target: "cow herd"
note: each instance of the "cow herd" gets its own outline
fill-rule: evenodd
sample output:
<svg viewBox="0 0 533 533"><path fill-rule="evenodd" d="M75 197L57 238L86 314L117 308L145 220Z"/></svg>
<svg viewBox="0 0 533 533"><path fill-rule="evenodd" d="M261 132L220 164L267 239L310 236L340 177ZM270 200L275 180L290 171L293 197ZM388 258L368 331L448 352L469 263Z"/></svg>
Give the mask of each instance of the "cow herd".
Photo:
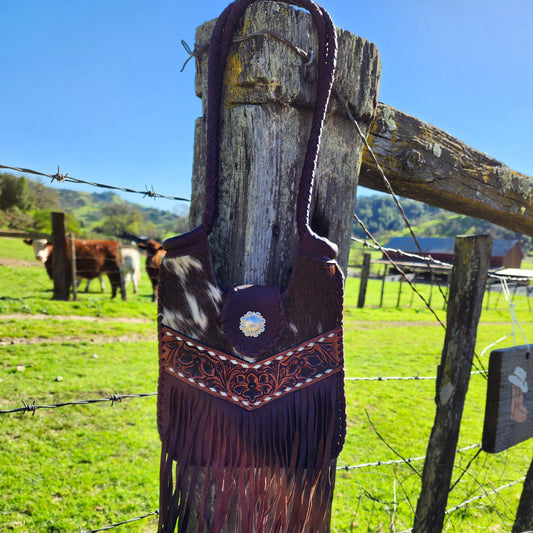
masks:
<svg viewBox="0 0 533 533"><path fill-rule="evenodd" d="M74 239L74 247L76 276L78 280L87 279L86 292L91 280L98 278L100 282L101 290L104 291L103 276L107 274L111 287L111 298L115 297L121 285L121 269L125 285L131 280L135 294L138 289L141 271L140 249L146 253L146 263L145 268L153 287L152 301L156 301L159 275L159 267L165 254L162 244L154 240L138 240L138 249L134 247L119 247L118 241L102 240ZM25 243L33 246L36 259L44 265L51 280L53 280L53 243L45 239L24 239ZM70 259L71 242L67 241L67 255Z"/></svg>

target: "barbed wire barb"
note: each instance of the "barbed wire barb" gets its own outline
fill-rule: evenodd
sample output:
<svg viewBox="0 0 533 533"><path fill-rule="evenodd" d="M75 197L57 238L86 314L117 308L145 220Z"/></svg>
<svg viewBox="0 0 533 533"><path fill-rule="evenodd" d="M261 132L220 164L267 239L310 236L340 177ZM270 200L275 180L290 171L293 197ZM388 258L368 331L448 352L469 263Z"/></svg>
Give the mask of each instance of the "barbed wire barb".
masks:
<svg viewBox="0 0 533 533"><path fill-rule="evenodd" d="M35 400L29 404L24 400L22 400L23 407L0 411L0 415L21 412L23 413L30 412L34 415L37 409L53 409L66 406L81 405L86 405L104 402L110 402L113 407L115 403L123 401L121 399L132 398L139 398L153 396L157 395L157 392L150 393L128 394L123 395L116 392L105 398L72 401L53 404L49 404L39 405L35 403Z"/></svg>
<svg viewBox="0 0 533 533"><path fill-rule="evenodd" d="M56 174L51 176L51 182L57 181L60 183L64 182L66 178L67 176L68 178L68 173L64 175L60 173L60 168L58 164L58 169Z"/></svg>
<svg viewBox="0 0 533 533"><path fill-rule="evenodd" d="M187 42L182 39L181 44L185 50L189 55L189 56L185 61L180 70L180 73L184 71L185 68L189 61L193 58L195 58L197 65L198 63L198 59L197 57L198 51L195 44L195 48L192 51Z"/></svg>
<svg viewBox="0 0 533 533"><path fill-rule="evenodd" d="M408 463L417 462L425 460L427 456L420 456L418 457L411 457L403 459L397 460L388 460L384 461L382 460L354 465L350 465L346 464L342 466L337 466L335 470L342 471L348 471L365 468L377 466L377 467L394 465ZM462 452L477 448L481 448L481 444L477 443L472 445L466 446L457 450L457 453L462 453Z"/></svg>

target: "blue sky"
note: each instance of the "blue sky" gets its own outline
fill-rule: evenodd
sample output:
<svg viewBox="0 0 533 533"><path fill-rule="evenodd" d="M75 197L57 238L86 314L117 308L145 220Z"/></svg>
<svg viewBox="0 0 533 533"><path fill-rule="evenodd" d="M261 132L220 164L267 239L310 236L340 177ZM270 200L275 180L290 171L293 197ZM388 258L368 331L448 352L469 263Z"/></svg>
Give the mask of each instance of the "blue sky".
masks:
<svg viewBox="0 0 533 533"><path fill-rule="evenodd" d="M59 167L73 177L144 190L147 186L167 195L190 197L194 120L200 115L201 105L194 93L194 64L192 60L182 74L179 70L188 56L179 42L183 39L193 46L195 27L219 14L228 2L216 0L104 0L74 0L18 1L1 0L0 63L3 80L0 85L1 118L0 139L0 164L25 167L51 174ZM523 173L533 176L533 41L532 36L533 4L530 0L378 0L363 2L347 0L324 0L320 4L329 11L336 25L376 43L382 62L380 100L432 124ZM125 195L126 199L162 209L175 210L176 202ZM68 188L94 191L98 189L69 184Z"/></svg>

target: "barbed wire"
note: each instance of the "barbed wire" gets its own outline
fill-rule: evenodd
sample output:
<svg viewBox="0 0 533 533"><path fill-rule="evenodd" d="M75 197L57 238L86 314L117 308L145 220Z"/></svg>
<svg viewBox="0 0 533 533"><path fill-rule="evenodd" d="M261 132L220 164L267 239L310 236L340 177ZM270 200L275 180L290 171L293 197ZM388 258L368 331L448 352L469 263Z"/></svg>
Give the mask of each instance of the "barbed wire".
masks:
<svg viewBox="0 0 533 533"><path fill-rule="evenodd" d="M484 498L498 493L506 488L509 488L525 481L526 476L524 476L517 480L503 485L491 491L466 500L459 504L445 511L446 515L454 512L461 508L466 506L474 502ZM523 533L528 533L527 531Z"/></svg>
<svg viewBox="0 0 533 533"><path fill-rule="evenodd" d="M105 398L82 400L64 402L53 404L39 405L34 402L28 403L22 399L23 407L0 411L0 415L21 412L31 412L33 416L38 409L53 409L66 406L85 405L106 402L111 402L112 407L116 402L120 402L124 399L131 398L139 398L153 396L157 395L157 392L150 393L128 394L123 395L116 392L110 396Z"/></svg>
<svg viewBox="0 0 533 533"><path fill-rule="evenodd" d="M106 184L88 181L72 177L67 174L61 174L58 166L58 172L55 174L48 174L30 169L3 165L0 164L0 168L12 170L23 173L27 173L39 176L50 178L52 182L57 181L60 183L66 182L70 183L85 184L96 187L122 191L128 193L141 194L145 197L160 198L179 201L190 202L190 199L179 197L163 195L154 191L153 187L149 189L147 185L145 192L124 187L113 186Z"/></svg>
<svg viewBox="0 0 533 533"><path fill-rule="evenodd" d="M145 519L154 516L159 516L159 509L154 510L154 511L138 517L126 520L99 528L95 529L83 530L80 525L79 529L79 533L96 533L102 531L110 530L126 524Z"/></svg>
<svg viewBox="0 0 533 533"><path fill-rule="evenodd" d="M128 394L123 395L116 392L108 397L95 399L79 400L64 402L53 404L36 404L35 400L30 403L21 399L23 406L7 410L0 410L0 415L31 412L33 416L38 409L53 409L67 406L84 405L88 405L105 402L111 402L113 406L115 402L119 402L123 399L156 396L157 392L150 393ZM391 381L412 380L416 381L429 380L435 380L436 376L430 377L422 376L394 377L374 376L376 377L345 377L345 381ZM473 375L481 372L472 372Z"/></svg>
<svg viewBox="0 0 533 533"><path fill-rule="evenodd" d="M500 486L490 492L486 491L482 494L468 499L455 506L445 510L445 514L450 514L460 509L469 505L474 502L493 495L498 493L507 488L509 488L523 482L527 478L524 476L517 480ZM401 533L409 533L413 531L413 528L409 528L400 532ZM526 531L525 533L530 533L532 532Z"/></svg>
<svg viewBox="0 0 533 533"><path fill-rule="evenodd" d="M358 464L356 465L351 465L337 466L336 469L338 471L348 471L357 469L361 469L369 467L377 467L393 465L398 464L410 463L425 460L427 456L422 456L418 457L408 458L396 460L378 461ZM480 448L481 444L478 443L461 448L456 451L459 453L473 449Z"/></svg>
<svg viewBox="0 0 533 533"><path fill-rule="evenodd" d="M116 392L108 397L95 399L79 400L63 402L52 404L36 404L35 400L30 403L21 399L23 406L21 407L5 410L0 410L0 415L31 412L33 416L38 409L53 409L67 406L84 405L88 405L105 402L111 402L112 406L115 402L120 402L124 399L149 397L158 395L158 392L133 394L127 394L123 395ZM371 377L344 377L345 381L414 381L435 380L437 376L375 376ZM474 371L471 375L487 373L485 371Z"/></svg>
<svg viewBox="0 0 533 533"><path fill-rule="evenodd" d="M432 380L436 380L438 376L392 376L388 377L380 376L375 376L371 377L345 377L345 381L415 381ZM472 375L487 374L488 370L483 370L479 371L473 371L469 374Z"/></svg>
<svg viewBox="0 0 533 533"><path fill-rule="evenodd" d="M412 252L407 252L403 250L380 246L368 241L368 240L359 238L352 236L351 240L360 244L366 247L373 248L376 250L383 251L383 250L389 253L393 253L421 261L425 261L427 260L436 265L442 266L446 268L451 268L454 266L452 264L438 260L434 258L429 254L420 255Z"/></svg>

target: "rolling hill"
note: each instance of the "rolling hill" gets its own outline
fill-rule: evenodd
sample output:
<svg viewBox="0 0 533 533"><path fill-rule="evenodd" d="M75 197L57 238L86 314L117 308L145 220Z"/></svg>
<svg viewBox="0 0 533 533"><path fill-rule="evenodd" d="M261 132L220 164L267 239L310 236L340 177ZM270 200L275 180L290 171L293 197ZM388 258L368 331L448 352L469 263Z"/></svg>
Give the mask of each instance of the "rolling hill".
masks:
<svg viewBox="0 0 533 533"><path fill-rule="evenodd" d="M0 199L2 203L0 214L0 227L47 232L51 231L50 212L59 210L66 213L69 230L82 237L116 237L124 233L147 236L159 240L184 232L188 229L188 208L186 204L177 204L176 210L172 212L146 207L127 201L113 191L97 192L86 192L63 188L57 189L49 187L37 180L0 173ZM521 235L482 220L453 213L412 200L400 199L406 215L416 235L422 237L451 237L487 233L498 239L518 239L524 251L533 250L533 238ZM409 231L399 210L390 195L376 194L369 196L361 196L357 199L356 214L375 238L384 243L394 236L409 235ZM365 232L354 220L353 235L364 238ZM10 198L13 206L6 202Z"/></svg>

